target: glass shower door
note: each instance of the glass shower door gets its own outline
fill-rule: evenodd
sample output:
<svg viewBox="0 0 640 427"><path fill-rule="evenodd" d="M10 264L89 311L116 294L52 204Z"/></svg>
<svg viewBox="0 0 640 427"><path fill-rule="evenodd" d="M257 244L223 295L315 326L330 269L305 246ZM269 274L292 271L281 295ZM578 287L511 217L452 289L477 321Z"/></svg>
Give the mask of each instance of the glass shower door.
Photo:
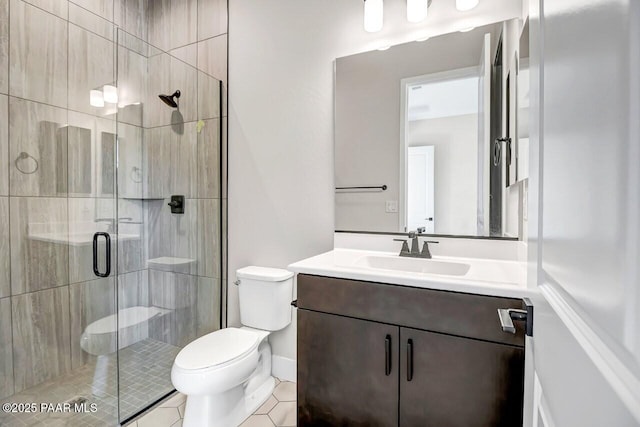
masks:
<svg viewBox="0 0 640 427"><path fill-rule="evenodd" d="M120 420L126 420L173 391L170 375L175 355L189 342L220 327L221 276L220 229L221 216L220 197L220 82L197 68L187 57L178 58L122 31L118 31L117 69L118 105L117 129L118 151L117 159L118 259L118 355Z"/></svg>

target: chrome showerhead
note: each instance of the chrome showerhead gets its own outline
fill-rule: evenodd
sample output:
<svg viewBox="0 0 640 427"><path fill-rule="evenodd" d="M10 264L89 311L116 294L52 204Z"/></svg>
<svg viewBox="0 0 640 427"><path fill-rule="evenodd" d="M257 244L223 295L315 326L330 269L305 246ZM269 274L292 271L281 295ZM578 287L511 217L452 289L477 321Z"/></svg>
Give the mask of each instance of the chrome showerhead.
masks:
<svg viewBox="0 0 640 427"><path fill-rule="evenodd" d="M166 95L162 94L158 95L161 100L167 105L173 108L178 108L177 99L180 98L180 94L181 96L180 90L176 90L172 95Z"/></svg>

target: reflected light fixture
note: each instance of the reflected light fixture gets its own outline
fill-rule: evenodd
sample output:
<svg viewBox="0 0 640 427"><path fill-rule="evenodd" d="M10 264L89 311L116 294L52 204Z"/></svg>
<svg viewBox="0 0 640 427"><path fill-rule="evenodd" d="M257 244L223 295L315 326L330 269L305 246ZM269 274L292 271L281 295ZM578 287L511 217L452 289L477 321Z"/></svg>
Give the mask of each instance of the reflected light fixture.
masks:
<svg viewBox="0 0 640 427"><path fill-rule="evenodd" d="M118 103L118 96L117 89L115 86L109 85L104 85L103 88L103 97L105 102L114 104Z"/></svg>
<svg viewBox="0 0 640 427"><path fill-rule="evenodd" d="M457 10L462 11L466 11L470 10L474 8L479 4L479 0L456 0L456 6Z"/></svg>
<svg viewBox="0 0 640 427"><path fill-rule="evenodd" d="M427 18L428 12L428 0L407 0L407 20L412 23L417 23L421 22Z"/></svg>
<svg viewBox="0 0 640 427"><path fill-rule="evenodd" d="M365 31L370 32L377 32L381 30L383 26L383 0L364 0L364 27Z"/></svg>
<svg viewBox="0 0 640 427"><path fill-rule="evenodd" d="M104 107L105 102L103 94L103 92L99 90L91 90L90 93L90 105L94 107Z"/></svg>

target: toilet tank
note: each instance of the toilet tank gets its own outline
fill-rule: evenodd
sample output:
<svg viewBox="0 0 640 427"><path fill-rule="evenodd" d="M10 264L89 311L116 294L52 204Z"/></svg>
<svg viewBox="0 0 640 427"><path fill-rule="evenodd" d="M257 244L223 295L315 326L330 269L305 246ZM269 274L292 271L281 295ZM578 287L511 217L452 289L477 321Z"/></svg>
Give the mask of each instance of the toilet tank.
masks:
<svg viewBox="0 0 640 427"><path fill-rule="evenodd" d="M241 323L245 326L268 331L276 331L284 328L291 323L292 310L291 303L293 295L293 273L282 269L251 266L236 270L236 276L238 280L239 292L240 317Z"/></svg>

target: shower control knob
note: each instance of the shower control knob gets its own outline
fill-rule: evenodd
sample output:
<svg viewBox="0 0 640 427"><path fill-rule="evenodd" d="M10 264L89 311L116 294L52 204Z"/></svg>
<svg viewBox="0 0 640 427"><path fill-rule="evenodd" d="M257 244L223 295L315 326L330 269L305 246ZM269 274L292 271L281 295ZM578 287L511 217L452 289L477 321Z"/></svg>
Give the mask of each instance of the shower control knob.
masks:
<svg viewBox="0 0 640 427"><path fill-rule="evenodd" d="M168 204L168 205L171 209L171 213L176 214L184 214L184 196L182 195L171 195L171 200Z"/></svg>

